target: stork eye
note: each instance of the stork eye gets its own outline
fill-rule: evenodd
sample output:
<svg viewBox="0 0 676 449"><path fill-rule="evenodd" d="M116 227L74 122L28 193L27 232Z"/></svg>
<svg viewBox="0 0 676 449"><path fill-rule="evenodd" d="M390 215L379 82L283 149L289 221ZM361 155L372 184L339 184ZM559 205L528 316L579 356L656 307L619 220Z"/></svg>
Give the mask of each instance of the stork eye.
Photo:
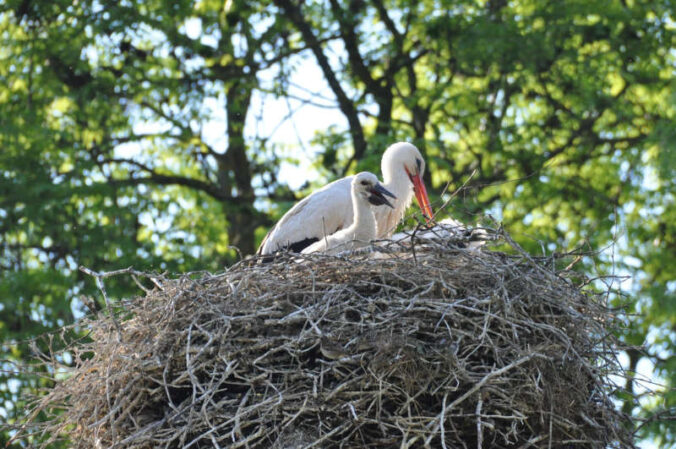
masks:
<svg viewBox="0 0 676 449"><path fill-rule="evenodd" d="M367 181L361 181L361 184L365 186L369 185L369 182Z"/></svg>

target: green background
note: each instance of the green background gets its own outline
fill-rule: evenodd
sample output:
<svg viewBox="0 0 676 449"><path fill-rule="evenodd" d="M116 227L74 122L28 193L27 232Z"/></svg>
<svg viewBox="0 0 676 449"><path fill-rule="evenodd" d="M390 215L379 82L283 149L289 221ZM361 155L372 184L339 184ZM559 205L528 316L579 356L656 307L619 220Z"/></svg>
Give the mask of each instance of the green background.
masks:
<svg viewBox="0 0 676 449"><path fill-rule="evenodd" d="M126 267L175 273L205 269L219 272L243 255L251 254L271 225L300 197L327 181L362 169L378 172L382 150L398 139L415 143L427 159L427 188L437 207L469 179L446 213L473 224L485 213L500 222L531 253L578 250L600 252L584 258L576 268L587 273L627 276L609 300L629 311L620 339L644 349L627 351L622 357L629 374L617 405L635 416L638 435L664 447L676 443L674 382L676 375L676 210L674 204L676 161L675 25L673 1L586 0L324 1L51 1L10 0L0 3L0 386L0 416L11 423L24 412L27 396L50 382L16 370L32 357L31 338L73 321L84 312L81 297L91 297L101 307L93 280L76 269L112 270ZM311 64L324 92L307 92L303 101L339 118L334 125L315 130L306 149L296 142L282 142L256 123L276 120L255 104L261 97L298 104L299 80ZM293 189L281 168L310 160L309 182ZM113 299L139 294L132 282L113 278L106 284ZM221 122L222 146L206 139L205 123ZM632 375L638 369L660 385L648 385ZM281 126L311 128L313 123L293 123L292 119Z"/></svg>

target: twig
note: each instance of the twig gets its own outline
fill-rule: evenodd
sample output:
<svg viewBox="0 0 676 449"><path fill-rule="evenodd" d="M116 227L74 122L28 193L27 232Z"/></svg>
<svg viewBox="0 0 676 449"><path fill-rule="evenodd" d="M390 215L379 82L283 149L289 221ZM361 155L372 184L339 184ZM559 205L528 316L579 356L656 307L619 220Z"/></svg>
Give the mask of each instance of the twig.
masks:
<svg viewBox="0 0 676 449"><path fill-rule="evenodd" d="M481 415L483 400L480 392L478 400L475 413L477 421L476 425L477 427L477 449L482 449L483 445L483 429Z"/></svg>
<svg viewBox="0 0 676 449"><path fill-rule="evenodd" d="M123 270L117 270L113 272L103 273L99 273L80 265L79 269L86 274L94 277L97 287L102 292L109 315L117 331L118 342L122 342L122 330L113 310L102 279L119 274L128 273L132 271L131 267Z"/></svg>
<svg viewBox="0 0 676 449"><path fill-rule="evenodd" d="M460 187L454 191L448 199L443 203L441 207L437 209L437 212L434 212L431 218L431 222L435 220L438 213L446 208L450 203L465 187L469 182L477 173L477 169L475 169L468 177ZM447 189L444 189L444 193L445 191Z"/></svg>

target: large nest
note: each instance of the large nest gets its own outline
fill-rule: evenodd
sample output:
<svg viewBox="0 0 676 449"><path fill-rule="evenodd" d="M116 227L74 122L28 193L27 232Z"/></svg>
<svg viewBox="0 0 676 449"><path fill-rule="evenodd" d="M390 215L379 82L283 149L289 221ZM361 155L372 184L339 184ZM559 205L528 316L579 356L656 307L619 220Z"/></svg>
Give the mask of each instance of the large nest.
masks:
<svg viewBox="0 0 676 449"><path fill-rule="evenodd" d="M388 245L346 257L313 256L303 260L282 257L270 263L242 263L220 275L186 276L173 280L154 277L157 287L141 298L126 302L115 320L105 313L83 324L91 330L91 341L69 347L76 360L72 375L61 381L36 406L36 411L55 412L43 429L53 435L67 435L74 447L155 448L316 448L513 447L572 448L633 447L628 429L610 399L610 375L619 374L613 340L608 331L614 320L600 296L579 290L564 272L554 272L552 259L535 259L515 248L514 254L468 248L453 239L438 239L417 247Z"/></svg>

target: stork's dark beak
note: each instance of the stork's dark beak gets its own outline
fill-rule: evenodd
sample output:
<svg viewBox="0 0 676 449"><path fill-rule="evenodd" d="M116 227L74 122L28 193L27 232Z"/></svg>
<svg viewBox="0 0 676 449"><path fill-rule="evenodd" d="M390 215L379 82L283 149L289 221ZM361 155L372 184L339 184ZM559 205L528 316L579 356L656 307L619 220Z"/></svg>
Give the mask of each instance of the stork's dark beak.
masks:
<svg viewBox="0 0 676 449"><path fill-rule="evenodd" d="M370 191L371 194L368 199L371 204L376 206L384 204L394 209L394 206L388 200L385 196L386 195L396 200L396 196L386 189L380 184L376 182L376 184Z"/></svg>

